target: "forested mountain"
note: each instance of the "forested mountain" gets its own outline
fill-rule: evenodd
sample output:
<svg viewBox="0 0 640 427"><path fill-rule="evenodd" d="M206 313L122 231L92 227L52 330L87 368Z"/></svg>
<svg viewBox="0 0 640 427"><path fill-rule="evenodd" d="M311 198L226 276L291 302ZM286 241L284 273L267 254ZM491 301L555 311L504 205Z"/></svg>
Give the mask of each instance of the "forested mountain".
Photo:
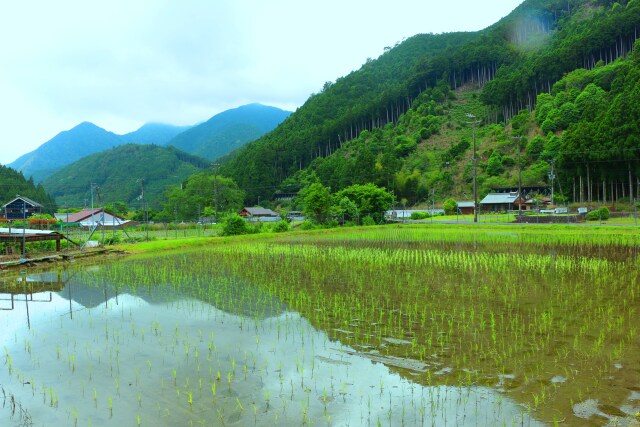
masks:
<svg viewBox="0 0 640 427"><path fill-rule="evenodd" d="M53 138L42 145L35 150L22 156L7 166L9 166L23 173L25 177L31 177L36 182L41 182L51 175L65 166L88 155L127 143L164 145L175 136L190 128L160 124L147 124L135 131L124 135L119 135L101 128L90 122L84 122L69 130L61 132Z"/></svg>
<svg viewBox="0 0 640 427"><path fill-rule="evenodd" d="M135 131L122 135L122 139L127 143L144 144L167 145L167 143L177 135L191 128L191 126L176 126L159 123L149 123L144 125Z"/></svg>
<svg viewBox="0 0 640 427"><path fill-rule="evenodd" d="M378 59L368 61L361 69L324 86L321 93L312 95L303 106L272 132L229 156L222 166L223 173L233 178L246 192L250 203L278 192L295 191L305 184L311 170L335 191L357 180L371 180L392 189L397 195L417 202L428 194L454 193L462 196L469 193L470 126L465 114L470 112L479 119L478 136L483 139L480 153L481 179L485 189L498 184L512 185L517 167L518 141L525 147L535 138L547 157L528 157L524 176L531 183L546 184L549 161L553 160L567 197L573 201L573 181L583 159L571 145L575 134L590 135L579 122L583 110L576 106L573 118L558 119L586 88L581 83L593 83L605 92L603 108L617 108L617 124L625 131L609 149L619 148L615 158L634 159L626 163L627 187L632 187L638 174L637 142L640 136L629 122L637 123L632 109L623 109L620 104L631 102L630 87L637 64L630 60L625 61L637 38L640 21L640 1L580 0L527 0L509 15L487 29L474 33L429 34L417 35L386 51ZM585 68L579 83L574 79L567 94L559 81L566 73ZM546 102L548 114L532 113L539 98ZM592 166L583 181L593 183ZM626 63L616 72L608 64ZM594 116L603 121L607 114L600 111ZM454 171L451 167L456 159L462 163ZM576 164L570 169L568 157ZM608 114L610 123L616 115Z"/></svg>
<svg viewBox="0 0 640 427"><path fill-rule="evenodd" d="M172 145L182 151L211 160L226 154L259 137L273 129L291 113L277 108L256 104L249 104L217 114L204 123L194 126L176 126L154 123L146 124L133 132L122 135L107 131L90 122L84 122L69 130L60 133L33 151L22 156L7 166L9 166L23 173L25 177L32 177L35 182L41 182L63 167L88 155L121 145L130 143L141 144Z"/></svg>
<svg viewBox="0 0 640 427"><path fill-rule="evenodd" d="M88 122L83 122L70 130L61 132L53 138L42 145L35 150L22 156L7 166L23 173L24 177L30 177L36 182L40 182L47 177L62 167L90 154L108 149L122 144L123 140L117 135Z"/></svg>
<svg viewBox="0 0 640 427"><path fill-rule="evenodd" d="M42 184L56 200L59 206L85 206L90 200L92 183L99 189L94 194L95 204L106 203L125 202L132 208L139 209L142 205L141 195L144 187L145 202L155 208L160 206L162 194L167 187L181 183L185 178L201 171L208 166L207 161L183 152L173 147L164 147L153 145L126 144L99 153L95 153L69 165L47 178ZM95 199L99 194L99 200Z"/></svg>
<svg viewBox="0 0 640 427"><path fill-rule="evenodd" d="M211 160L218 158L240 147L248 142L256 139L273 129L292 113L276 108L255 103L224 111L214 116L205 122L190 129L173 138L168 144L186 152Z"/></svg>
<svg viewBox="0 0 640 427"><path fill-rule="evenodd" d="M41 204L45 213L53 214L56 210L56 206L53 198L47 193L42 185L35 185L32 179L27 180L21 173L11 168L0 165L0 205L3 205L14 199L18 195L25 196Z"/></svg>

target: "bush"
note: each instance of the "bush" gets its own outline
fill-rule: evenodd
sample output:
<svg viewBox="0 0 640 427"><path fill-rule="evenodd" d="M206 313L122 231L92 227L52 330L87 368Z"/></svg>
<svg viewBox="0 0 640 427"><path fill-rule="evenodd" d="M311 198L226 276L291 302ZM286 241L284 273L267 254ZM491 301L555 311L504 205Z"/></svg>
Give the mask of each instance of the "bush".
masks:
<svg viewBox="0 0 640 427"><path fill-rule="evenodd" d="M330 219L330 220L326 222L325 227L328 228L335 228L339 226L339 224L337 220L335 219Z"/></svg>
<svg viewBox="0 0 640 427"><path fill-rule="evenodd" d="M273 225L272 231L276 232L284 232L289 231L289 224L286 220L282 220L277 222Z"/></svg>
<svg viewBox="0 0 640 427"><path fill-rule="evenodd" d="M370 216L368 215L362 218L362 225L365 226L369 226L376 225L376 223L374 219Z"/></svg>
<svg viewBox="0 0 640 427"><path fill-rule="evenodd" d="M451 215L455 213L458 207L457 202L452 198L448 198L443 204L443 208L446 214L447 215Z"/></svg>
<svg viewBox="0 0 640 427"><path fill-rule="evenodd" d="M306 220L301 223L300 228L303 230L312 230L316 228L316 224L312 221L310 220Z"/></svg>
<svg viewBox="0 0 640 427"><path fill-rule="evenodd" d="M428 212L412 212L411 215L411 219L414 220L418 220L427 219L431 217L430 213Z"/></svg>
<svg viewBox="0 0 640 427"><path fill-rule="evenodd" d="M106 236L105 235L104 244L105 245L116 245L122 242L122 240L120 234L110 234Z"/></svg>
<svg viewBox="0 0 640 427"><path fill-rule="evenodd" d="M245 220L235 212L227 217L224 221L223 226L222 235L227 236L244 234L248 234L251 230Z"/></svg>
<svg viewBox="0 0 640 427"><path fill-rule="evenodd" d="M601 208L588 212L586 216L586 219L592 221L601 220L605 220L609 219L610 215L610 210L606 207L601 207Z"/></svg>

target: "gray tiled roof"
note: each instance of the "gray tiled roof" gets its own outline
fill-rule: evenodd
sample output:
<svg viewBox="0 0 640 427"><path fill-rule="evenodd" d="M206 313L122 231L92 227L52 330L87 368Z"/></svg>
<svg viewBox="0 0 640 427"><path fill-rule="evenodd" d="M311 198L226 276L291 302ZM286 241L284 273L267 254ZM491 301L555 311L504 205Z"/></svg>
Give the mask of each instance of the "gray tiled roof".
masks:
<svg viewBox="0 0 640 427"><path fill-rule="evenodd" d="M479 204L507 204L514 203L518 196L518 193L489 193Z"/></svg>

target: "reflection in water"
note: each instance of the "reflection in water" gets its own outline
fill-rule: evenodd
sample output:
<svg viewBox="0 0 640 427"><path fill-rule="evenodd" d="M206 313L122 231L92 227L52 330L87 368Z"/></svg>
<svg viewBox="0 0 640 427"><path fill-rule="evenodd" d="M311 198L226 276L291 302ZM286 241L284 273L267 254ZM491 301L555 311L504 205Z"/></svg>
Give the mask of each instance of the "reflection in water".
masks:
<svg viewBox="0 0 640 427"><path fill-rule="evenodd" d="M235 313L225 312L204 301L176 293L169 287L150 287L143 292L132 288L82 285L72 277L64 277L65 289L35 295L33 301L49 298L50 304L31 306L31 329L25 329L27 313L31 300L0 317L0 337L5 345L6 368L0 376L0 382L28 411L35 425L225 425L229 426L304 425L503 425L536 425L520 406L492 390L481 387L422 386L402 378L374 358L362 358L354 349L331 340L297 313L286 311L284 305L270 301L269 316L250 315L244 308L256 306L243 293ZM8 425L12 414L0 410L0 423Z"/></svg>

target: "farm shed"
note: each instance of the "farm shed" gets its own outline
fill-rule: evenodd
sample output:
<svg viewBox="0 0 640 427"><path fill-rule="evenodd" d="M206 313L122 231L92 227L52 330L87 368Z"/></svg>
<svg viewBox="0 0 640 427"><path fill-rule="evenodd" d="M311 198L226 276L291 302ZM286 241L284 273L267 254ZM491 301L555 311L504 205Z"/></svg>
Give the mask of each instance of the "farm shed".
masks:
<svg viewBox="0 0 640 427"><path fill-rule="evenodd" d="M43 206L39 203L23 196L17 195L14 199L2 206L5 213L5 218L10 220L28 218L34 215L41 214Z"/></svg>

